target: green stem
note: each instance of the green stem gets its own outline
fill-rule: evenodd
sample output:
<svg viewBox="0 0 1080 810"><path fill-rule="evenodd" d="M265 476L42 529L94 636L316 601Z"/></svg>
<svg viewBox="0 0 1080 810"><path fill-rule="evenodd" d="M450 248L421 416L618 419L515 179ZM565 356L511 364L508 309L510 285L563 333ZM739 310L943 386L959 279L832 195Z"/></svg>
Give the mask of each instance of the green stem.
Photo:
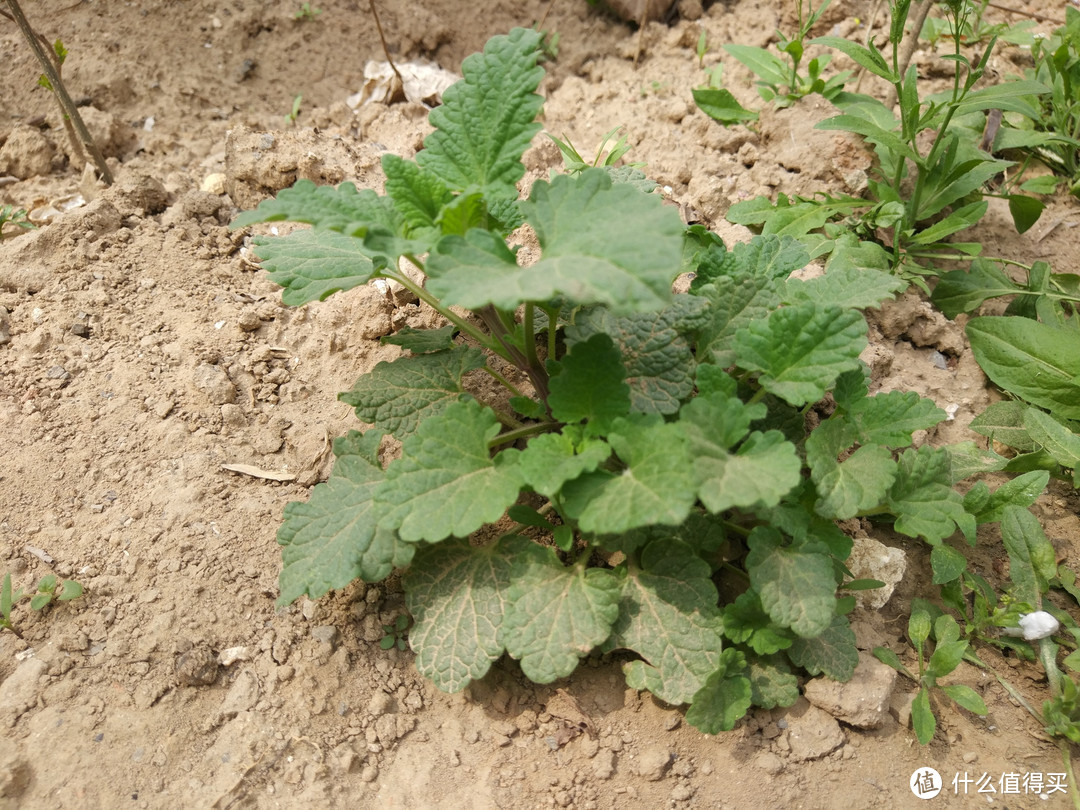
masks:
<svg viewBox="0 0 1080 810"><path fill-rule="evenodd" d="M497 436L488 442L489 449L502 445L512 443L519 439L548 432L560 426L562 423L554 421L551 421L527 425L508 431Z"/></svg>
<svg viewBox="0 0 1080 810"><path fill-rule="evenodd" d="M524 397L524 394L501 374L488 366L484 365L481 370L487 373L515 396Z"/></svg>
<svg viewBox="0 0 1080 810"><path fill-rule="evenodd" d="M542 367L536 352L534 316L535 311L534 304L530 303L526 303L524 309L523 326L525 342L525 351L526 359L530 366L534 368L540 368Z"/></svg>
<svg viewBox="0 0 1080 810"><path fill-rule="evenodd" d="M486 405L494 411L500 423L512 430L521 430L524 425L510 414L490 404Z"/></svg>
<svg viewBox="0 0 1080 810"><path fill-rule="evenodd" d="M547 334L548 348L548 360L553 361L557 359L557 323L559 310L556 306L551 308L543 308L548 320Z"/></svg>

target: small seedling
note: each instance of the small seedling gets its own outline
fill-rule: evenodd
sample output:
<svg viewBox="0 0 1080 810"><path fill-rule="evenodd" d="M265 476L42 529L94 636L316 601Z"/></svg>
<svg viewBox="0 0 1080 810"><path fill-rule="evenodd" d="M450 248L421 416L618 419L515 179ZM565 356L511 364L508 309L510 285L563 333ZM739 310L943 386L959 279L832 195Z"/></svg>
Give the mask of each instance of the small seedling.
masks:
<svg viewBox="0 0 1080 810"><path fill-rule="evenodd" d="M284 117L287 125L295 126L300 112L302 101L302 94L298 94L293 100L290 113Z"/></svg>
<svg viewBox="0 0 1080 810"><path fill-rule="evenodd" d="M9 236L13 233L5 234L5 228L10 225L19 228L28 230L37 228L28 218L28 212L24 209L15 209L10 205L2 205L0 208L0 242L2 242L6 235Z"/></svg>
<svg viewBox="0 0 1080 810"><path fill-rule="evenodd" d="M318 15L322 13L321 9L312 7L311 2L304 2L301 7L293 16L293 18L299 21L313 21Z"/></svg>
<svg viewBox="0 0 1080 810"><path fill-rule="evenodd" d="M403 651L407 648L407 632L411 624L410 618L408 614L400 614L392 624L387 625L383 625L384 635L380 642L380 648L384 650L388 650L396 646L398 650Z"/></svg>
<svg viewBox="0 0 1080 810"><path fill-rule="evenodd" d="M41 611L54 600L61 601L70 601L83 595L83 585L73 580L58 580L55 575L50 574L43 577L38 583L37 587L30 600L31 609ZM21 634L14 626L11 619L11 613L14 605L27 595L22 589L12 589L11 574L7 573L0 588L0 629L5 628L11 631L21 638Z"/></svg>

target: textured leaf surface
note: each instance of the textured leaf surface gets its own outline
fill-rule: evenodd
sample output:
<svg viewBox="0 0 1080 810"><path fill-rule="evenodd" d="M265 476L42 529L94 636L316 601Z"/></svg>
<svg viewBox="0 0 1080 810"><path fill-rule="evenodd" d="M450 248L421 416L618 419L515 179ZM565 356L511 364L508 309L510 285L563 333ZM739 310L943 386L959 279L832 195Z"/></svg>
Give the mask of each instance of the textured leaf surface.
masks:
<svg viewBox="0 0 1080 810"><path fill-rule="evenodd" d="M442 328L418 330L410 327L405 327L393 334L381 338L380 343L397 345L415 354L422 354L448 350L454 346L453 340L458 328L452 324Z"/></svg>
<svg viewBox="0 0 1080 810"><path fill-rule="evenodd" d="M773 506L800 482L801 466L793 445L778 431L753 432L744 442L751 420L757 416L759 408L745 406L739 399L713 395L696 397L682 409L680 421L693 449L697 491L698 496L709 511L719 513L732 507ZM741 440L741 444L735 452L730 449Z"/></svg>
<svg viewBox="0 0 1080 810"><path fill-rule="evenodd" d="M813 479L819 494L815 509L821 516L844 520L880 505L896 477L897 469L889 449L880 445L866 445L859 448L841 463L833 459L832 465L825 464L815 465L812 469Z"/></svg>
<svg viewBox="0 0 1080 810"><path fill-rule="evenodd" d="M757 594L751 589L741 594L724 608L724 631L726 636L736 643L744 643L752 650L760 655L770 655L790 647L795 635L786 628L778 626L765 611Z"/></svg>
<svg viewBox="0 0 1080 810"><path fill-rule="evenodd" d="M904 447L911 444L913 431L932 428L946 418L946 413L930 400L922 398L913 391L894 391L860 399L851 405L846 417L856 428L857 440L863 444L877 443L893 448Z"/></svg>
<svg viewBox="0 0 1080 810"><path fill-rule="evenodd" d="M646 689L664 701L674 705L690 702L720 661L723 624L720 611L716 606L718 594L712 582L710 566L687 545L678 541L657 541L648 545L641 555L642 568L632 568L622 587L619 615L605 649L625 648L636 651L645 660L631 662L624 667L628 685L638 689Z"/></svg>
<svg viewBox="0 0 1080 810"><path fill-rule="evenodd" d="M1014 586L1013 593L1016 599L1037 607L1041 604L1041 598L1049 590L1048 581L1057 575L1056 553L1037 519L1028 509L1017 506L1008 506L1004 511L1001 522L1002 540L1010 559L1010 573Z"/></svg>
<svg viewBox="0 0 1080 810"><path fill-rule="evenodd" d="M559 371L551 376L548 404L554 417L562 422L573 423L585 420L596 421L605 426L617 417L626 415L630 409L630 391L625 381L625 373L620 352L607 334L595 334L586 341L575 344L561 362Z"/></svg>
<svg viewBox="0 0 1080 810"><path fill-rule="evenodd" d="M735 334L739 329L764 318L779 305L781 299L779 282L768 277L735 279L719 277L714 280L695 289L692 293L709 301L708 320L699 330L697 342L700 359L709 361L725 368L734 364L736 358L734 348Z"/></svg>
<svg viewBox="0 0 1080 810"><path fill-rule="evenodd" d="M339 186L317 186L309 180L300 179L290 188L284 189L273 199L263 200L255 210L241 213L231 224L236 228L259 222L284 221L308 223L320 230L330 230L354 236L363 236L371 226L380 226L394 232L399 231L403 221L390 199L381 197L371 189L357 190L353 183L343 183Z"/></svg>
<svg viewBox="0 0 1080 810"><path fill-rule="evenodd" d="M696 499L693 466L685 435L679 425L663 423L659 417L636 415L630 419L617 419L607 439L626 468L618 475L595 473L568 482L564 489L567 511L578 518L581 529L586 532L618 534L640 526L655 524L676 526L685 521Z"/></svg>
<svg viewBox="0 0 1080 810"><path fill-rule="evenodd" d="M1036 409L1030 408L1023 413L1023 426L1034 441L1040 445L1061 465L1075 470L1080 468L1080 436L1073 432L1049 415Z"/></svg>
<svg viewBox="0 0 1080 810"><path fill-rule="evenodd" d="M339 395L339 399L354 407L359 420L373 424L401 439L413 434L421 422L442 411L450 404L459 400L464 392L462 381L464 373L484 366L484 354L477 348L461 346L449 350L399 358L391 362L382 361L370 372L359 379L351 390Z"/></svg>
<svg viewBox="0 0 1080 810"><path fill-rule="evenodd" d="M953 534L957 527L962 529L967 537L974 538L974 518L964 510L962 496L951 487L949 454L944 450L925 447L905 451L898 459L898 475L888 495L888 505L896 516L895 530L910 537L921 536L929 542L935 543Z"/></svg>
<svg viewBox="0 0 1080 810"><path fill-rule="evenodd" d="M819 635L830 623L834 615L836 604L835 591L836 587L831 559L825 555L783 546L780 533L770 527L759 527L752 532L748 540L749 552L746 562L751 584L759 596L763 607L774 621L793 630L797 635L808 638Z"/></svg>
<svg viewBox="0 0 1080 810"><path fill-rule="evenodd" d="M1050 411L1056 416L1067 419L1080 419L1080 342L1075 331L1055 328L1028 318L1003 316L973 318L965 328L978 364L995 384L1035 405Z"/></svg>
<svg viewBox="0 0 1080 810"><path fill-rule="evenodd" d="M552 549L531 544L529 548L515 557L508 594L510 605L503 622L505 646L510 655L520 661L523 673L536 683L548 683L572 673L580 659L606 640L619 613L620 580L604 568L565 567Z"/></svg>
<svg viewBox="0 0 1080 810"><path fill-rule="evenodd" d="M854 634L846 616L834 616L828 627L817 637L796 639L787 653L793 663L804 668L813 676L823 674L836 681L845 682L851 679L858 664L859 657Z"/></svg>
<svg viewBox="0 0 1080 810"><path fill-rule="evenodd" d="M759 381L763 388L795 406L799 406L822 398L825 392L843 371L859 368L858 354L866 347L866 324L858 311L805 304L775 310L763 321L755 321L736 333L734 345L738 365L749 370L762 372Z"/></svg>
<svg viewBox="0 0 1080 810"><path fill-rule="evenodd" d="M1027 408L1023 403L1016 401L1004 401L991 404L973 419L970 426L972 430L993 440L1013 447L1022 452L1033 452L1036 448L1036 443L1031 437L1024 426L1024 414Z"/></svg>
<svg viewBox="0 0 1080 810"><path fill-rule="evenodd" d="M605 304L618 316L660 309L671 300L670 286L679 269L682 246L682 226L677 214L654 195L646 195L625 184L614 184L603 169L590 169L576 176L559 175L550 183L537 181L524 208L527 221L534 227L542 250L541 259L527 270L519 269L511 254L494 235L474 230L462 237L444 237L428 260L429 290L444 301L474 310L489 303L510 311L525 301L542 302L561 297L580 305Z"/></svg>
<svg viewBox="0 0 1080 810"><path fill-rule="evenodd" d="M681 403L692 395L694 387L694 356L687 335L704 322L707 304L704 299L679 294L672 304L659 312L618 318L605 308L597 307L578 314L573 324L566 329L567 342L572 346L599 333L610 334L618 347L630 389L631 407L635 412L670 414L677 412Z"/></svg>
<svg viewBox="0 0 1080 810"><path fill-rule="evenodd" d="M751 704L752 691L744 654L732 649L725 649L722 654L720 666L708 679L700 691L694 696L692 704L686 712L687 722L707 734L714 734L734 728L735 723L745 715Z"/></svg>
<svg viewBox="0 0 1080 810"><path fill-rule="evenodd" d="M401 542L394 533L378 526L381 511L374 504L373 493L385 476L377 456L382 431L372 430L363 435L353 432L337 440L334 447L338 459L330 479L314 488L308 502L293 502L286 505L283 522L278 531L284 566L279 578L280 590L279 604L289 604L305 593L314 600L334 589L343 588L359 576L371 583L385 578L393 568L408 565L415 547Z"/></svg>
<svg viewBox="0 0 1080 810"><path fill-rule="evenodd" d="M537 65L542 34L534 30L518 28L505 35L489 39L482 54L473 54L463 61L461 70L464 78L443 92L443 104L430 112L429 121L437 130L425 139L424 148L416 157L419 164L442 179L451 188L459 191L475 186L494 196L516 196L515 184L524 174L521 156L541 127L535 121L544 100L535 92L543 76L543 69Z"/></svg>
<svg viewBox="0 0 1080 810"><path fill-rule="evenodd" d="M388 153L383 155L381 163L386 179L386 193L394 202L395 208L402 214L408 229L436 232L439 214L452 198L451 192L437 176L422 169L415 163Z"/></svg>
<svg viewBox="0 0 1080 810"><path fill-rule="evenodd" d="M503 450L492 460L487 443L499 433L500 427L494 412L474 401L451 403L440 413L425 420L414 433L405 440L401 458L391 464L376 494L378 504L386 510L380 526L397 529L402 539L411 542L423 540L434 543L451 536L465 537L487 523L496 521L515 500L523 482L517 468L518 450Z"/></svg>
<svg viewBox="0 0 1080 810"><path fill-rule="evenodd" d="M576 478L584 473L593 471L611 455L611 447L603 440L584 437L582 429L574 426L566 426L561 433L546 434L533 438L521 453L519 466L526 483L536 491L550 498L558 492L565 482Z"/></svg>
<svg viewBox="0 0 1080 810"><path fill-rule="evenodd" d="M798 700L800 694L798 680L782 656L775 655L763 657L751 657L749 661L749 677L751 685L753 705L766 709L790 706Z"/></svg>
<svg viewBox="0 0 1080 810"><path fill-rule="evenodd" d="M484 677L493 662L504 652L501 636L502 619L508 606L508 593L512 560L524 552L530 541L510 535L484 548L473 547L467 538L451 540L419 550L403 578L407 608L416 622L409 632L409 643L417 655L415 663L421 674L431 679L439 689L448 692L460 691L472 681Z"/></svg>
<svg viewBox="0 0 1080 810"><path fill-rule="evenodd" d="M361 239L335 232L306 229L295 231L284 237L260 237L254 240L262 268L267 269L269 280L283 288L282 299L286 305L299 306L315 300L323 300L335 292L351 289L366 283L379 275Z"/></svg>
<svg viewBox="0 0 1080 810"><path fill-rule="evenodd" d="M896 293L907 288L906 282L894 275L880 270L850 266L842 266L829 269L824 275L805 281L794 279L787 283L787 293L792 302L807 301L823 306L839 306L845 308L862 309L878 307L883 301L892 299Z"/></svg>

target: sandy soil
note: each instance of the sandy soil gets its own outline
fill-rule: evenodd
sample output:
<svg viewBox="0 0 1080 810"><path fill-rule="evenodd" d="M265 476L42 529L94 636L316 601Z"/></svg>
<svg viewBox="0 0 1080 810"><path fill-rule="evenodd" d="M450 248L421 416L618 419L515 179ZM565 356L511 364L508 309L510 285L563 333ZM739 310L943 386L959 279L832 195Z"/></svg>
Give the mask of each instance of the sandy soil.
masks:
<svg viewBox="0 0 1080 810"><path fill-rule="evenodd" d="M351 410L334 396L395 349L376 340L403 322L418 327L426 315L366 287L293 311L244 255L243 236L226 228L234 214L299 178L378 185L382 151L412 156L428 130L421 103L373 104L354 111L345 101L362 87L364 62L383 57L366 3L320 0L314 20L296 20L299 2L40 1L25 9L47 39L61 38L71 52L63 75L110 160L118 182L107 191L85 180L67 144L52 97L35 85L39 69L14 26L0 18L0 139L18 159L0 170L0 202L30 209L80 192L91 202L0 246L0 569L25 587L50 572L80 580L87 595L39 614L20 606L15 617L25 639L0 632L0 808L543 807L859 808L920 806L907 785L916 768L934 766L948 782L938 806L1065 807L1065 796L952 794L951 777L1061 772L1059 751L989 673L963 666L956 678L977 688L991 709L986 719L943 707L937 737L925 750L898 719L912 684L898 680L882 727L860 730L803 701L784 711L756 711L729 734L709 738L683 723L680 711L626 688L616 659L589 658L570 680L533 686L508 659L462 695L442 695L417 675L408 652L380 650L383 629L405 609L396 584L356 585L325 599L274 610L280 561L275 532L285 502L302 498L329 471L328 440L355 425ZM694 52L702 26L712 43L704 65L716 64L722 42L765 45L788 3L753 0L682 4L681 16L648 25L641 43L625 24L580 1L562 0L545 21L562 39L544 85L546 127L591 153L603 132L624 124L638 159L687 218L741 239L721 218L729 204L764 192L852 191L869 159L858 143L808 127L828 112L824 103L764 115L759 130L723 129L694 108L689 90L705 81ZM956 412L928 441L972 439L965 426L993 398L957 327L911 293L872 318L874 384L881 390L913 389ZM427 0L383 3L382 21L396 59L431 61L452 71L492 35L541 18L541 2ZM857 522L845 528L907 552L907 573L885 608L855 613L860 648L888 645L911 661L903 636L911 596L928 596L929 566L921 544ZM990 254L1076 267L1076 201L1062 197L1030 235L1018 236L997 209L976 232ZM1054 485L1035 508L1064 557L1076 563L1080 533L1075 491ZM1047 696L1038 669L983 651L986 660L1036 706ZM822 27L848 34L869 18L871 2L836 0ZM526 157L532 178L561 165L554 145L539 137ZM987 534L972 565L998 580L1003 551ZM280 482L224 470L237 462L292 478ZM726 72L744 104L756 98L734 62ZM284 120L298 94L304 97L295 127ZM1006 51L993 66L1005 74L1013 68Z"/></svg>

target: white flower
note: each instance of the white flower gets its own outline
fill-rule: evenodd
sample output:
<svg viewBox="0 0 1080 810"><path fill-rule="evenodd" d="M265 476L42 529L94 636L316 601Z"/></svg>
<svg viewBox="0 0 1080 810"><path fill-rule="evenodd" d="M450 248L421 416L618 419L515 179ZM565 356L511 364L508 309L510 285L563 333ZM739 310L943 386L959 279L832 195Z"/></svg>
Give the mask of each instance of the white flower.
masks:
<svg viewBox="0 0 1080 810"><path fill-rule="evenodd" d="M1018 621L1023 634L1023 639L1031 641L1046 638L1057 632L1060 626L1059 621L1046 611L1038 611L1022 615Z"/></svg>

